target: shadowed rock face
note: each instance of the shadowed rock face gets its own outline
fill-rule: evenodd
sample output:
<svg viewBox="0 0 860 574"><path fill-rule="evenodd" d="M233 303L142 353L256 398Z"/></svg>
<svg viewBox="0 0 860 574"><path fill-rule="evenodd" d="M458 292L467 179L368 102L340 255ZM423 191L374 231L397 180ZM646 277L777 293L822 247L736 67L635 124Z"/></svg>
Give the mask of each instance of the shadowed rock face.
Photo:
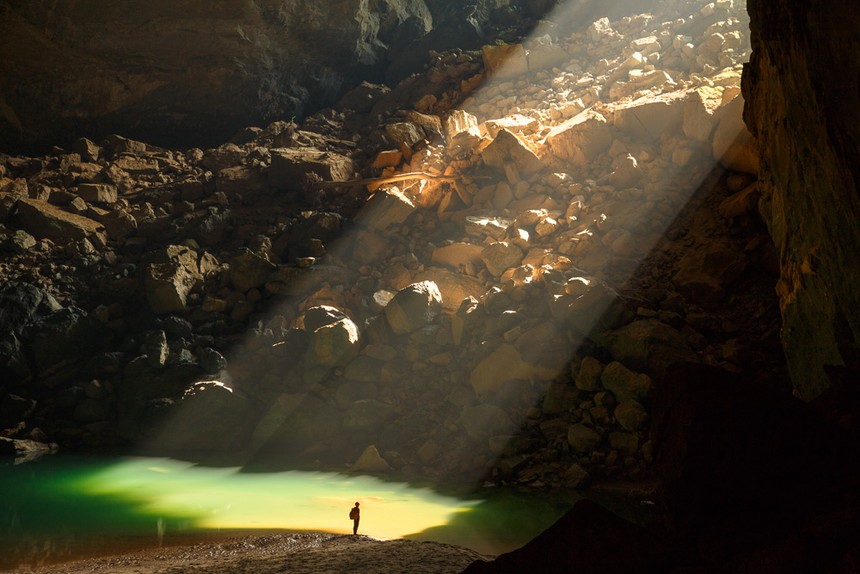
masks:
<svg viewBox="0 0 860 574"><path fill-rule="evenodd" d="M80 134L96 137L115 131L166 146L200 145L228 139L238 127L260 123L268 119L300 114L310 101L322 106L336 98L343 88L378 73L390 39L404 20L412 18L425 31L431 26L430 12L423 0L386 0L375 3L343 1L321 3L304 0L283 0L199 2L195 0L111 3L95 0L56 3L14 1L0 2L0 148L8 152L26 152L54 145L67 145Z"/></svg>
<svg viewBox="0 0 860 574"><path fill-rule="evenodd" d="M854 6L801 6L780 0L749 0L754 52L744 74L745 120L760 142L762 163L760 182L763 197L760 205L780 255L781 278L777 287L784 324L782 338L796 395L808 400L820 395L832 384L826 373L828 364L857 368L860 337L860 292L855 288L860 272L856 250L860 237L857 219L860 214L858 138L860 126L856 110L860 100L860 58L857 54L860 43L854 32L860 24L860 15Z"/></svg>

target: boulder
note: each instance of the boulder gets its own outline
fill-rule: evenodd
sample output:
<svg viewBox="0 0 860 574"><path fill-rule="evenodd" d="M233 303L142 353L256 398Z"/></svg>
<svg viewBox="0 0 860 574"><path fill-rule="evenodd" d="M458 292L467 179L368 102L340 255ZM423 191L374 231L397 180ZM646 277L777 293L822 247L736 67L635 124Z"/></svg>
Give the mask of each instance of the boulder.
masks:
<svg viewBox="0 0 860 574"><path fill-rule="evenodd" d="M676 134L682 126L687 96L686 92L672 92L672 93L640 98L631 102L618 105L613 109L612 122L615 127L636 139L643 141L650 141L659 140L663 134Z"/></svg>
<svg viewBox="0 0 860 574"><path fill-rule="evenodd" d="M528 72L529 68L526 52L522 44L499 44L497 45L484 45L481 49L485 69L493 78L510 78L518 76Z"/></svg>
<svg viewBox="0 0 860 574"><path fill-rule="evenodd" d="M577 424L570 427L567 434L567 441L575 453L582 455L590 455L596 448L602 439L600 433L591 428L581 424Z"/></svg>
<svg viewBox="0 0 860 574"><path fill-rule="evenodd" d="M495 277L499 277L508 269L520 265L525 255L521 249L512 243L504 242L493 242L481 251L481 258L490 274Z"/></svg>
<svg viewBox="0 0 860 574"><path fill-rule="evenodd" d="M381 455L375 445L369 445L362 453L350 469L352 472L367 473L382 473L390 471L391 468L387 461Z"/></svg>
<svg viewBox="0 0 860 574"><path fill-rule="evenodd" d="M19 199L16 205L16 213L23 229L38 238L45 238L61 243L70 240L90 239L100 246L106 245L106 237L105 228L99 223L87 217L67 212L44 201L32 199Z"/></svg>
<svg viewBox="0 0 860 574"><path fill-rule="evenodd" d="M116 203L118 196L116 185L107 184L85 183L77 186L77 193L81 198L90 203L98 203L109 204Z"/></svg>
<svg viewBox="0 0 860 574"><path fill-rule="evenodd" d="M271 150L271 165L268 172L269 182L275 188L294 191L301 191L307 173L314 173L325 181L333 181L338 182L347 181L353 178L356 170L352 160L345 156L336 153L320 151L312 148L276 148Z"/></svg>
<svg viewBox="0 0 860 574"><path fill-rule="evenodd" d="M307 357L311 365L317 365L329 367L347 364L359 354L359 334L358 329L354 322L348 318L343 318L319 327L311 333Z"/></svg>
<svg viewBox="0 0 860 574"><path fill-rule="evenodd" d="M509 170L511 166L515 168L517 173L526 177L541 170L543 165L536 153L532 150L526 142L512 132L506 129L501 129L491 143L482 150L481 156L485 164L503 171Z"/></svg>
<svg viewBox="0 0 860 574"><path fill-rule="evenodd" d="M557 126L552 128L545 141L551 153L562 160L568 161L579 167L584 167L602 153L608 150L613 140L612 131L605 117L596 111L586 110Z"/></svg>
<svg viewBox="0 0 860 574"><path fill-rule="evenodd" d="M403 224L416 210L416 204L396 187L387 187L377 191L369 198L356 218L358 222L373 230L381 232L393 225Z"/></svg>
<svg viewBox="0 0 860 574"><path fill-rule="evenodd" d="M422 272L413 277L415 281L431 281L437 285L442 298L442 309L448 313L454 313L459 307L463 300L469 297L480 297L486 290L486 285L475 277L436 267L428 267Z"/></svg>
<svg viewBox="0 0 860 574"><path fill-rule="evenodd" d="M183 313L187 311L188 296L193 288L197 285L198 281L196 272L176 262L154 263L147 266L144 275L144 287L147 301L152 311L158 314Z"/></svg>
<svg viewBox="0 0 860 574"><path fill-rule="evenodd" d="M631 399L620 403L615 409L613 414L618 424L624 429L628 431L638 431L643 427L648 418L647 412L640 402Z"/></svg>
<svg viewBox="0 0 860 574"><path fill-rule="evenodd" d="M433 281L423 281L413 284L399 291L383 310L387 322L395 334L404 334L413 332L432 322L442 309L443 301L439 288Z"/></svg>
<svg viewBox="0 0 860 574"><path fill-rule="evenodd" d="M612 392L619 403L623 403L627 401L644 401L651 389L652 383L650 378L646 375L632 371L617 361L613 361L604 367L601 377L601 383L604 388Z"/></svg>
<svg viewBox="0 0 860 574"><path fill-rule="evenodd" d="M655 374L664 373L673 363L698 362L698 357L680 332L670 326L655 319L643 319L635 321L617 329L606 332L599 337L605 344L615 359L637 370Z"/></svg>
<svg viewBox="0 0 860 574"><path fill-rule="evenodd" d="M268 280L277 267L266 258L256 253L254 253L246 249L243 253L234 258L230 262L230 279L236 291L244 293L252 289L263 286Z"/></svg>

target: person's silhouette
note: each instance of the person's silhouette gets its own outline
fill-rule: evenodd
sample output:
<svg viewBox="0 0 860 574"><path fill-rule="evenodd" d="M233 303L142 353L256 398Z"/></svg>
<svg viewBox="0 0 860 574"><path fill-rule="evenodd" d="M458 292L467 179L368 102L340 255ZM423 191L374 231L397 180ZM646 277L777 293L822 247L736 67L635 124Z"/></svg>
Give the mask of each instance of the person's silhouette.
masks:
<svg viewBox="0 0 860 574"><path fill-rule="evenodd" d="M350 510L349 516L353 521L353 535L357 534L360 518L360 511L359 506L360 506L359 502L355 502L355 506Z"/></svg>

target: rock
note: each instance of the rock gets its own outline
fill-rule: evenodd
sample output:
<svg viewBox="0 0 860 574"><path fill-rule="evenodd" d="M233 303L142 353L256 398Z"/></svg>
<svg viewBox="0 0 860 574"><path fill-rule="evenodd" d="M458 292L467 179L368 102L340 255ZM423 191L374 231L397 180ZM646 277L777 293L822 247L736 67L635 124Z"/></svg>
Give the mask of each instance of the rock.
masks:
<svg viewBox="0 0 860 574"><path fill-rule="evenodd" d="M758 185L754 183L745 188L722 201L718 208L720 215L726 218L738 217L747 213L755 213L758 207L758 203L761 196L760 190Z"/></svg>
<svg viewBox="0 0 860 574"><path fill-rule="evenodd" d="M480 138L481 134L478 125L477 117L465 111L458 109L454 109L445 118L443 122L444 133L446 141L450 143L458 136L465 133L474 138Z"/></svg>
<svg viewBox="0 0 860 574"><path fill-rule="evenodd" d="M482 124L489 137L496 138L503 129L516 134L532 134L540 130L541 124L537 119L520 114L513 114L500 118L487 120Z"/></svg>
<svg viewBox="0 0 860 574"><path fill-rule="evenodd" d="M405 223L416 210L416 205L402 192L396 187L388 187L376 191L368 200L357 217L357 221L371 229L381 232L393 225Z"/></svg>
<svg viewBox="0 0 860 574"><path fill-rule="evenodd" d="M702 143L710 143L714 125L714 109L715 105L709 105L703 94L703 90L692 90L689 94L684 106L684 110L682 128L685 135L689 138Z"/></svg>
<svg viewBox="0 0 860 574"><path fill-rule="evenodd" d="M613 415L620 426L627 431L636 431L641 429L647 420L648 415L644 407L637 401L633 400L629 400L620 403L614 410Z"/></svg>
<svg viewBox="0 0 860 574"><path fill-rule="evenodd" d="M726 168L745 173L757 174L759 170L759 157L758 150L755 140L748 130L743 120L744 101L742 96L738 96L730 102L717 110L715 117L717 123L713 136L713 157L721 163Z"/></svg>
<svg viewBox="0 0 860 574"><path fill-rule="evenodd" d="M608 434L608 442L611 449L617 451L621 457L631 457L635 456L639 448L639 438L636 433L621 431L613 431Z"/></svg>
<svg viewBox="0 0 860 574"><path fill-rule="evenodd" d="M655 319L644 319L636 321L618 329L608 332L601 336L615 359L635 369L657 374L664 372L671 364L687 362L698 362L698 358L682 335L675 329Z"/></svg>
<svg viewBox="0 0 860 574"><path fill-rule="evenodd" d="M586 110L557 126L552 128L545 141L551 153L560 159L568 161L577 166L584 167L600 154L608 150L613 140L612 132L604 116L592 110Z"/></svg>
<svg viewBox="0 0 860 574"><path fill-rule="evenodd" d="M81 198L90 203L96 203L111 204L116 203L118 196L116 185L105 184L85 183L77 186L77 193Z"/></svg>
<svg viewBox="0 0 860 574"><path fill-rule="evenodd" d="M707 310L717 309L721 306L728 288L739 278L746 268L746 259L730 241L709 241L698 249L688 252L677 264L678 272L673 276L672 280L679 292L689 301Z"/></svg>
<svg viewBox="0 0 860 574"><path fill-rule="evenodd" d="M352 472L367 473L384 473L390 471L391 467L380 454L375 445L369 445L362 453L350 469Z"/></svg>
<svg viewBox="0 0 860 574"><path fill-rule="evenodd" d="M384 309L384 315L394 334L405 334L413 332L432 322L440 312L443 304L442 296L437 285L431 281L423 281L411 285L399 291Z"/></svg>
<svg viewBox="0 0 860 574"><path fill-rule="evenodd" d="M577 388L584 391L595 392L601 390L600 381L600 375L602 374L604 366L596 359L587 355L582 360L575 378L575 384Z"/></svg>
<svg viewBox="0 0 860 574"><path fill-rule="evenodd" d="M528 72L529 68L525 50L522 44L502 44L500 45L484 45L481 49L485 70L493 77L498 79L515 77Z"/></svg>
<svg viewBox="0 0 860 574"><path fill-rule="evenodd" d="M37 404L35 400L23 398L13 394L0 393L0 429L6 429L15 427L19 423L26 420L34 410Z"/></svg>
<svg viewBox="0 0 860 574"><path fill-rule="evenodd" d="M514 244L506 242L494 242L487 246L481 253L481 258L490 274L496 277L500 277L507 269L518 266L522 261L524 257L523 251Z"/></svg>
<svg viewBox="0 0 860 574"><path fill-rule="evenodd" d="M176 262L150 264L146 267L144 278L144 285L147 301L151 310L158 314L183 313L187 310L188 295L198 282L197 274Z"/></svg>
<svg viewBox="0 0 860 574"><path fill-rule="evenodd" d="M480 297L487 289L483 282L474 277L436 267L428 267L422 272L413 277L415 281L431 281L437 285L442 298L442 307L445 312L452 313L456 312L463 300L469 297Z"/></svg>
<svg viewBox="0 0 860 574"><path fill-rule="evenodd" d="M527 177L541 170L543 166L535 152L529 147L527 143L508 130L502 129L489 145L482 150L481 156L485 164L503 171L507 174L512 168L516 170L516 173Z"/></svg>
<svg viewBox="0 0 860 574"><path fill-rule="evenodd" d="M617 361L613 361L606 366L601 375L601 382L603 387L612 392L619 403L623 403L627 401L636 401L641 402L645 400L651 389L652 383L650 378L646 375L632 371Z"/></svg>
<svg viewBox="0 0 860 574"><path fill-rule="evenodd" d="M147 333L140 352L146 355L149 366L154 369L160 369L166 364L169 354L169 349L165 332L160 330Z"/></svg>
<svg viewBox="0 0 860 574"><path fill-rule="evenodd" d="M567 441L575 453L582 455L587 455L594 451L602 439L601 435L593 429L585 426L581 424L577 424L570 427L567 434Z"/></svg>
<svg viewBox="0 0 860 574"><path fill-rule="evenodd" d="M244 293L252 289L263 286L277 268L278 267L264 257L245 249L244 252L230 261L230 279L236 291Z"/></svg>
<svg viewBox="0 0 860 574"><path fill-rule="evenodd" d="M270 184L275 188L294 191L301 191L307 173L314 173L325 181L343 182L353 178L356 170L351 159L336 153L319 151L314 149L306 149L276 148L271 151L272 159L268 174Z"/></svg>
<svg viewBox="0 0 860 574"><path fill-rule="evenodd" d="M150 413L144 433L155 439L160 448L176 453L214 453L235 452L245 447L252 431L252 426L256 419L250 402L222 383L214 381L197 382L187 388L178 402L164 408L165 412Z"/></svg>
<svg viewBox="0 0 860 574"><path fill-rule="evenodd" d="M434 249L432 256L432 261L466 273L469 275L476 275L482 263L481 254L485 248L470 243L456 242Z"/></svg>
<svg viewBox="0 0 860 574"><path fill-rule="evenodd" d="M642 141L648 141L659 140L664 133L673 133L679 131L683 121L687 94L683 92L673 92L668 94L643 97L628 103L617 105L613 110L612 121L614 126L632 137Z"/></svg>
<svg viewBox="0 0 860 574"><path fill-rule="evenodd" d="M198 354L198 359L200 366L206 374L215 374L220 372L227 367L227 360L220 352L210 347L204 347Z"/></svg>
<svg viewBox="0 0 860 574"><path fill-rule="evenodd" d="M216 178L216 190L225 194L229 199L238 196L245 198L249 197L255 193L259 193L267 190L269 181L265 174L261 172L259 168L251 166L231 166L218 171Z"/></svg>
<svg viewBox="0 0 860 574"><path fill-rule="evenodd" d="M426 135L423 129L415 123L411 122L396 122L385 125L385 132L391 145L399 149L407 148L410 149L425 139Z"/></svg>
<svg viewBox="0 0 860 574"><path fill-rule="evenodd" d="M343 318L334 322L323 325L317 328L311 333L307 357L311 364L330 367L340 365L346 365L359 354L359 333L356 324L348 318Z"/></svg>
<svg viewBox="0 0 860 574"><path fill-rule="evenodd" d="M360 113L369 112L374 106L378 102L392 91L385 85L362 81L359 85L353 88L341 97L335 107L338 111L351 110Z"/></svg>
<svg viewBox="0 0 860 574"><path fill-rule="evenodd" d="M46 238L59 243L69 239L87 239L94 240L98 246L106 245L106 236L104 227L96 221L83 216L66 212L44 201L25 199L19 199L16 205L16 214L22 225L23 229L38 238Z"/></svg>

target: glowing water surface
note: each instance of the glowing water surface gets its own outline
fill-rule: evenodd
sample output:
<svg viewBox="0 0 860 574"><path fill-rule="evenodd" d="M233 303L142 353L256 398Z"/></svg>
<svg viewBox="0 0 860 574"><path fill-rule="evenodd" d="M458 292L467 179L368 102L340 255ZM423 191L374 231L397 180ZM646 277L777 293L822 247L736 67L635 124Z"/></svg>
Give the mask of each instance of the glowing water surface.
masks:
<svg viewBox="0 0 860 574"><path fill-rule="evenodd" d="M254 530L319 531L346 534L353 528L347 514L356 500L362 504L361 534L383 539L406 538L437 541L466 546L487 554L497 554L521 546L561 516L574 502L497 490L463 498L443 495L433 489L380 480L374 477L315 472L244 473L238 468L213 468L162 458L128 458L109 460L52 459L0 469L0 569L87 554L112 552L181 541L183 536Z"/></svg>

